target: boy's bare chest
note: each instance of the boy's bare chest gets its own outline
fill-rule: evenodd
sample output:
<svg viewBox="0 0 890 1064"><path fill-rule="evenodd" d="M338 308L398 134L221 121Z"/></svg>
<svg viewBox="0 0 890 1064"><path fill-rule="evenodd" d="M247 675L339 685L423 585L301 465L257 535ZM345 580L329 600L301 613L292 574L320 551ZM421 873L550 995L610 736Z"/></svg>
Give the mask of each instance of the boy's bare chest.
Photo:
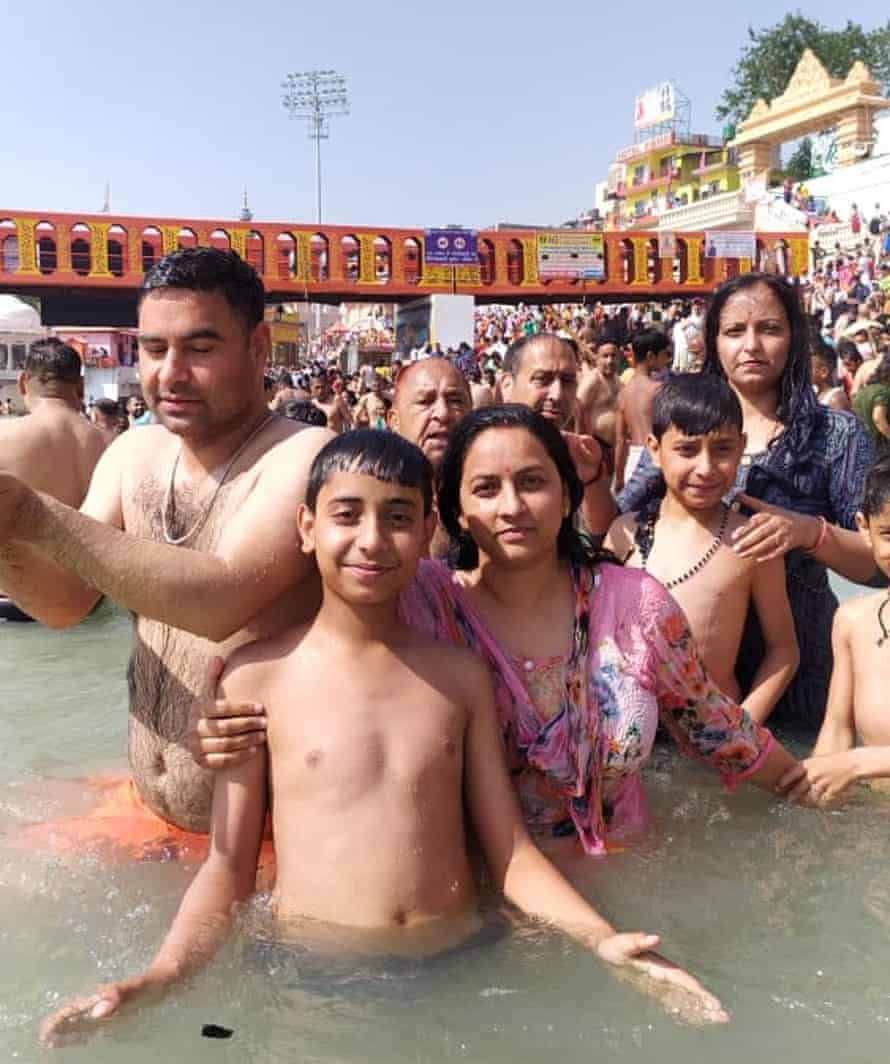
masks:
<svg viewBox="0 0 890 1064"><path fill-rule="evenodd" d="M271 692L267 700L269 746L276 794L283 788L294 795L344 805L383 787L399 788L417 798L431 777L461 775L466 712L443 692L437 691L421 680L400 674L368 684L334 676L307 676L297 690Z"/></svg>
<svg viewBox="0 0 890 1064"><path fill-rule="evenodd" d="M866 745L890 745L890 703L887 698L887 692L890 687L890 642L886 642L880 647L876 646L879 631L877 623L869 624L870 618L863 618L862 626L852 642L852 660L854 683L854 712L856 732Z"/></svg>

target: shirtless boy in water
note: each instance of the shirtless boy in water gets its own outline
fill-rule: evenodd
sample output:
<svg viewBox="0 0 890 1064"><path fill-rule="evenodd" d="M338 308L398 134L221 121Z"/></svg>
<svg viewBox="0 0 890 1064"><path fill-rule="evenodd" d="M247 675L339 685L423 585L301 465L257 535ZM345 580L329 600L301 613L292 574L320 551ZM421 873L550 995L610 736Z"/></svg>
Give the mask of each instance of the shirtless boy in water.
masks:
<svg viewBox="0 0 890 1064"><path fill-rule="evenodd" d="M667 337L656 330L646 330L636 334L631 341L635 371L623 388L617 401L615 431L615 461L614 492L620 493L633 474L652 431L652 406L662 382L653 376L667 370L671 361L671 349Z"/></svg>
<svg viewBox="0 0 890 1064"><path fill-rule="evenodd" d="M557 925L607 962L641 974L654 985L680 992L709 1020L725 1019L718 1002L687 974L652 952L658 936L616 933L536 849L526 832L504 761L490 678L484 664L468 650L436 642L407 629L398 617L398 594L413 577L433 529L431 469L419 450L393 434L359 430L326 444L313 464L306 499L299 516L304 551L314 551L323 582L323 603L315 620L241 649L232 656L222 683L227 700L261 697L268 714L268 750L216 777L209 856L187 892L172 927L153 962L143 974L103 988L49 1018L42 1033L46 1041L108 1018L126 1001L175 982L208 961L230 927L233 906L252 895L267 804L272 810L277 856L276 915L287 938L320 948L419 956L455 947L479 929L478 892L465 847L464 799L496 887L527 914Z"/></svg>
<svg viewBox="0 0 890 1064"><path fill-rule="evenodd" d="M835 614L832 637L834 662L825 718L811 757L803 762L815 799L824 805L841 797L854 784L865 781L890 792L890 717L887 712L887 692L890 685L890 594L886 588L875 593L844 602ZM862 509L856 521L873 553L874 561L884 575L890 577L890 459L884 458L875 463L866 476ZM856 746L857 736L863 745Z"/></svg>
<svg viewBox="0 0 890 1064"><path fill-rule="evenodd" d="M687 374L672 376L655 397L650 451L663 476L667 490L658 511L625 514L612 525L606 544L631 565L645 568L669 589L684 611L709 674L727 695L740 702L753 718L763 724L796 672L799 654L785 583L784 563L781 557L764 563L741 557L732 550L730 537L745 521L726 506L722 499L732 488L745 444L739 400L723 379L713 375ZM734 670L748 609L753 602L764 639L766 652L749 690L742 699Z"/></svg>

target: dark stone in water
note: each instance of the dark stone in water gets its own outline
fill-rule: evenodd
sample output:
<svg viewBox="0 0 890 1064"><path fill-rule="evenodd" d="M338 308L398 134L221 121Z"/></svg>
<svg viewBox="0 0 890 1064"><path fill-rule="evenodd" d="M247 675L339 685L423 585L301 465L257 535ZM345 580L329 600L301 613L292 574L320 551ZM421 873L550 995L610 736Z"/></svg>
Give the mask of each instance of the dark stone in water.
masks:
<svg viewBox="0 0 890 1064"><path fill-rule="evenodd" d="M219 1039L227 1039L233 1036L233 1030L216 1024L206 1024L202 1026L201 1033L203 1037Z"/></svg>

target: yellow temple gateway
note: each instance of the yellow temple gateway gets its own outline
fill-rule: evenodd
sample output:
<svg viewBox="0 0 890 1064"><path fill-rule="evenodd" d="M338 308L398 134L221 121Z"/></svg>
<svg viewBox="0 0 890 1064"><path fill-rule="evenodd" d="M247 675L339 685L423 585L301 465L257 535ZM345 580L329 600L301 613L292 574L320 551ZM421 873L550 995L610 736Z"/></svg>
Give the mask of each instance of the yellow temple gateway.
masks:
<svg viewBox="0 0 890 1064"><path fill-rule="evenodd" d="M810 49L806 48L783 94L770 101L758 100L745 121L740 124L730 145L736 149L739 172L742 183L767 180L777 150L782 143L831 128L837 131L837 167L850 166L859 162L869 153L874 137L874 115L890 105L890 101L882 97L879 85L861 61L855 62L844 80L831 78L822 63Z"/></svg>

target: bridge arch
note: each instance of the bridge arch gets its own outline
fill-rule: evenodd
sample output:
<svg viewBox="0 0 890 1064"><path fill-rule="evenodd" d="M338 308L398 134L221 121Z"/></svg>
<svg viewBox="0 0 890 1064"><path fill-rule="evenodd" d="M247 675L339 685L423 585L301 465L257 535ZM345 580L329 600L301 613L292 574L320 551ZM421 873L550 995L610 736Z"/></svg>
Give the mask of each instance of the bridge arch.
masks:
<svg viewBox="0 0 890 1064"><path fill-rule="evenodd" d="M55 272L58 267L58 248L56 228L53 224L47 221L40 221L35 228L36 256L38 269L42 275L50 275Z"/></svg>
<svg viewBox="0 0 890 1064"><path fill-rule="evenodd" d="M480 238L477 244L479 260L480 279L482 284L488 286L492 285L495 281L496 271L495 248L493 242L485 238Z"/></svg>
<svg viewBox="0 0 890 1064"><path fill-rule="evenodd" d="M507 245L506 254L506 270L508 282L513 285L521 285L525 279L524 262L524 252L521 242L517 239L511 239Z"/></svg>
<svg viewBox="0 0 890 1064"><path fill-rule="evenodd" d="M227 251L231 250L231 239L227 229L218 227L211 231L208 237L209 246L218 250Z"/></svg>
<svg viewBox="0 0 890 1064"><path fill-rule="evenodd" d="M257 230L252 230L246 235L245 248L246 260L257 272L262 278L265 268L265 256L264 241L262 236Z"/></svg>
<svg viewBox="0 0 890 1064"><path fill-rule="evenodd" d="M327 236L321 233L314 233L310 239L310 273L313 280L320 281L327 281L330 277L330 248Z"/></svg>
<svg viewBox="0 0 890 1064"><path fill-rule="evenodd" d="M107 247L108 269L114 276L123 277L125 268L125 250L127 246L127 231L121 224L114 224L109 228L107 236Z"/></svg>
<svg viewBox="0 0 890 1064"><path fill-rule="evenodd" d="M388 283L392 276L392 245L390 240L384 236L379 235L374 238L374 276L376 281L380 283Z"/></svg>
<svg viewBox="0 0 890 1064"><path fill-rule="evenodd" d="M420 280L422 270L421 265L421 245L419 240L413 237L406 237L403 242L403 274L405 283L411 285L417 285Z"/></svg>
<svg viewBox="0 0 890 1064"><path fill-rule="evenodd" d="M90 228L84 223L76 223L71 226L69 238L70 242L71 268L74 272L81 276L87 276L92 270L92 245Z"/></svg>
<svg viewBox="0 0 890 1064"><path fill-rule="evenodd" d="M147 226L141 232L141 256L143 273L148 273L161 258L163 244L161 230L154 226Z"/></svg>
<svg viewBox="0 0 890 1064"><path fill-rule="evenodd" d="M341 238L341 250L344 280L348 283L357 283L360 275L360 244L356 236L348 233Z"/></svg>
<svg viewBox="0 0 890 1064"><path fill-rule="evenodd" d="M19 267L19 242L17 225L10 219L2 219L0 223L0 272L7 273L16 273Z"/></svg>

